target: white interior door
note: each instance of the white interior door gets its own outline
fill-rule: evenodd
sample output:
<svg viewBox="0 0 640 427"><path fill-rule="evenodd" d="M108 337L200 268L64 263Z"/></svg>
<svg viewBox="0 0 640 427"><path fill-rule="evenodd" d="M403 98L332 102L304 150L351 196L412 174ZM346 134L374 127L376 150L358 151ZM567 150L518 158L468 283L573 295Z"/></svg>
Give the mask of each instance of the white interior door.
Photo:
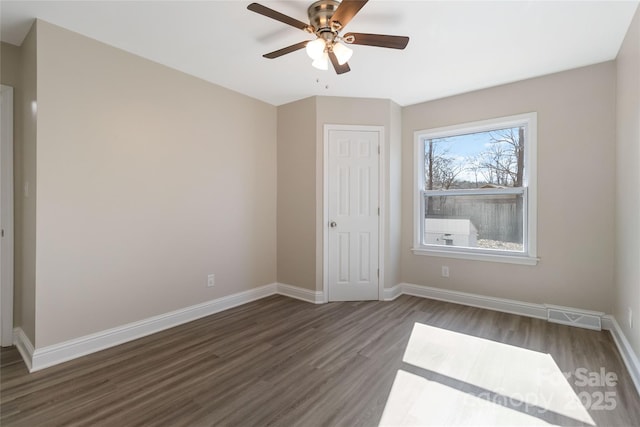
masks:
<svg viewBox="0 0 640 427"><path fill-rule="evenodd" d="M329 129L327 135L327 174L327 210L328 218L327 255L328 301L373 300L379 299L378 257L379 243L379 155L380 131Z"/></svg>
<svg viewBox="0 0 640 427"><path fill-rule="evenodd" d="M1 242L0 247L0 343L3 347L12 345L13 337L13 205L13 88L1 84L0 91L0 203Z"/></svg>

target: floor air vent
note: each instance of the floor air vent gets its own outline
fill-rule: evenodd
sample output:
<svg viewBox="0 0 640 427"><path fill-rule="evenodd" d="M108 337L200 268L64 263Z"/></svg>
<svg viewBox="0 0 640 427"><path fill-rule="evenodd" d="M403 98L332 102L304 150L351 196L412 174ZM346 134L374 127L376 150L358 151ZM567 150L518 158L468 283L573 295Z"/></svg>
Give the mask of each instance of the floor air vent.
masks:
<svg viewBox="0 0 640 427"><path fill-rule="evenodd" d="M604 313L598 312L581 310L559 306L545 305L547 310L547 320L550 322L562 324L596 330L601 330L601 319Z"/></svg>

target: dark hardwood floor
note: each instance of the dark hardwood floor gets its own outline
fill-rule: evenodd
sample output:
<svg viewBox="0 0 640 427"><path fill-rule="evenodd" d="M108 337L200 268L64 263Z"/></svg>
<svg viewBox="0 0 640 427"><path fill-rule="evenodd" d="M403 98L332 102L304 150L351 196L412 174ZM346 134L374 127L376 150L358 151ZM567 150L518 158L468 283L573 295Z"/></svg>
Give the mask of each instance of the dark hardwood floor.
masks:
<svg viewBox="0 0 640 427"><path fill-rule="evenodd" d="M243 426L325 426L373 426L379 424L398 371L402 370L428 379L430 384L473 394L479 388L471 384L461 388L460 381L404 362L403 357L415 322L551 355L562 373L613 371L617 377L616 386L580 386L575 376L569 378L569 383L579 397L609 391L607 410L592 403L589 414L597 426L632 426L640 424L640 399L609 333L573 328L524 317L403 295L393 302L349 302L314 305L280 296L272 296L128 343L37 372L29 374L14 347L1 349L0 424L6 426L91 425L126 426L149 425L192 426L232 425ZM543 414L539 407L531 415L537 420L565 425L584 425L578 420L556 414Z"/></svg>

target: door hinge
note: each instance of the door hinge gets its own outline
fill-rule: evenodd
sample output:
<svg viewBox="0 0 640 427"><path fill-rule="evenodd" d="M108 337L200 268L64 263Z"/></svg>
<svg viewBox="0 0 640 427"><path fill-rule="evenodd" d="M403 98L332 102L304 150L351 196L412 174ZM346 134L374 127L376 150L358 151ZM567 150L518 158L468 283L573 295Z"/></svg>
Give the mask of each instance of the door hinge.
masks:
<svg viewBox="0 0 640 427"><path fill-rule="evenodd" d="M377 211L379 217L380 215L380 209L378 206Z"/></svg>
<svg viewBox="0 0 640 427"><path fill-rule="evenodd" d="M379 269L377 269L377 276L379 279L379 273L380 273Z"/></svg>
<svg viewBox="0 0 640 427"><path fill-rule="evenodd" d="M378 148L378 154L382 153L381 152L380 145L376 148Z"/></svg>
<svg viewBox="0 0 640 427"><path fill-rule="evenodd" d="M4 237L4 229L2 229L0 233L0 237Z"/></svg>

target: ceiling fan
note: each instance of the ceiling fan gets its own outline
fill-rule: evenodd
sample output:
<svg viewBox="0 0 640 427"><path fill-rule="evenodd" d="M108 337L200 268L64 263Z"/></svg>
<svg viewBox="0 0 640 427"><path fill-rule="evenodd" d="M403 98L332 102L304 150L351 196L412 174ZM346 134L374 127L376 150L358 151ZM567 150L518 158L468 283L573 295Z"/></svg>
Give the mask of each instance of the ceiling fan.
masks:
<svg viewBox="0 0 640 427"><path fill-rule="evenodd" d="M409 37L388 35L360 33L347 33L341 36L340 32L352 19L369 0L319 0L310 5L308 9L309 24L303 22L257 3L251 3L247 9L315 35L316 39L309 41L303 41L263 55L266 58L273 59L304 48L313 61L312 65L316 68L326 70L330 61L338 75L351 71L347 62L353 52L347 45L351 44L372 46L399 49L404 49L409 41Z"/></svg>

